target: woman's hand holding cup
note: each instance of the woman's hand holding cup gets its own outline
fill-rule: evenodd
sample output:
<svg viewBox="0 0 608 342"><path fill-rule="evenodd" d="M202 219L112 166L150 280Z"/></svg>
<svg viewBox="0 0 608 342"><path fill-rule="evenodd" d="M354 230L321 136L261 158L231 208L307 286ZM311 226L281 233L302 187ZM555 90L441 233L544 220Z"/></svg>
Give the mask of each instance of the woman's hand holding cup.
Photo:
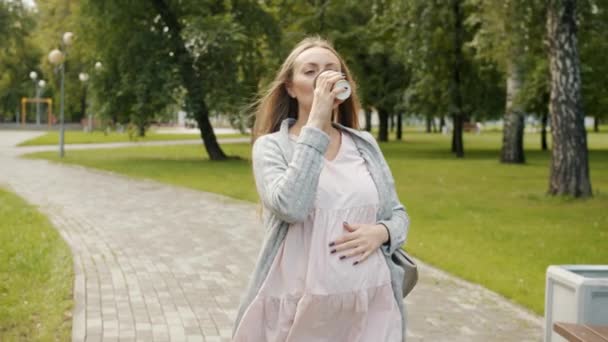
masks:
<svg viewBox="0 0 608 342"><path fill-rule="evenodd" d="M308 120L308 124L312 125L318 128L322 129L329 125L331 121L333 109L345 100L347 97L342 100L338 98L338 94L350 91L348 83L335 88L336 83L342 80L345 80L345 75L339 72L330 70L326 70L318 74L313 83L314 91L313 101L311 107L311 111Z"/></svg>

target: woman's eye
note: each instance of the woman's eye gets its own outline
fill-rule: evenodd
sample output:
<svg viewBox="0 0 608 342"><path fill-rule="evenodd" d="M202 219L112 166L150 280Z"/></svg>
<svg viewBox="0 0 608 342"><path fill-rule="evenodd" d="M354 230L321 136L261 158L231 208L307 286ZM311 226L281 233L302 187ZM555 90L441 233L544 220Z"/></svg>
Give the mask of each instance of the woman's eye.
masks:
<svg viewBox="0 0 608 342"><path fill-rule="evenodd" d="M304 73L308 75L315 73L314 72L314 70L309 70Z"/></svg>

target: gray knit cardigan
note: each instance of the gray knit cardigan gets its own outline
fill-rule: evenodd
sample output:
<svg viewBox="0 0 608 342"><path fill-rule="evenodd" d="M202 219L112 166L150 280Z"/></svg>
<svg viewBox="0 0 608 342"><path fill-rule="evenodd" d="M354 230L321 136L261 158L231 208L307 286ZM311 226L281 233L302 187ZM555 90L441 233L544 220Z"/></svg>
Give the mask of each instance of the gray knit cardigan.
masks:
<svg viewBox="0 0 608 342"><path fill-rule="evenodd" d="M253 170L257 189L265 209L264 222L266 233L258 259L247 289L242 299L233 330L233 335L245 311L254 299L263 284L281 244L285 238L290 223L304 221L313 206L320 173L323 167L324 156L329 144L329 136L322 130L304 125L295 144L289 140L289 127L295 123L295 119L289 118L282 121L279 131L259 137L254 143L252 151ZM401 313L403 332L403 342L405 338L406 316L401 293L404 272L391 261L390 256L405 243L410 221L405 208L399 201L391 172L376 141L370 133L349 128L333 122L335 128L350 133L369 170L378 192L379 200L379 209L377 215L377 223L385 225L389 233L389 241L381 247L390 271L394 296Z"/></svg>

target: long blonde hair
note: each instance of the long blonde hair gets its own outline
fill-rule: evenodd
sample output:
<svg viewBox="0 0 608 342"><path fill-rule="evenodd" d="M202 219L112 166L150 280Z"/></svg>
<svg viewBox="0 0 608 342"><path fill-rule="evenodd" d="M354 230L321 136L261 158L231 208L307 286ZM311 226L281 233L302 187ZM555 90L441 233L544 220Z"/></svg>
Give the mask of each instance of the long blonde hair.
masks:
<svg viewBox="0 0 608 342"><path fill-rule="evenodd" d="M286 88L288 83L292 81L295 60L304 51L314 47L319 47L324 48L330 51L338 58L342 72L346 75L346 80L351 84L352 94L347 100L340 104L334 116L334 120L345 126L358 129L358 113L360 109L360 103L356 91L356 84L350 72L343 59L328 41L318 36L312 36L304 39L295 46L283 63L276 76L263 94L252 106L254 109L255 121L252 132L252 143L260 136L278 131L283 120L287 118L292 118L297 119L298 111L298 105L297 100L289 96Z"/></svg>

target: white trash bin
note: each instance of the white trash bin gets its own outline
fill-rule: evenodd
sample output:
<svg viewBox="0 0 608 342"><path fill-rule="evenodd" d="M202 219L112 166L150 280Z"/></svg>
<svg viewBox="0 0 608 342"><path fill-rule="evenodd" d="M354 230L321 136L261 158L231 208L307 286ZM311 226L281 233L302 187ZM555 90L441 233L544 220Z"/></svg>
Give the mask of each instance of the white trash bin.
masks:
<svg viewBox="0 0 608 342"><path fill-rule="evenodd" d="M545 342L561 342L566 340L553 331L553 322L561 322L596 325L608 325L608 265L561 265L557 266L549 266L547 270L546 279L545 304L545 317L544 338Z"/></svg>

